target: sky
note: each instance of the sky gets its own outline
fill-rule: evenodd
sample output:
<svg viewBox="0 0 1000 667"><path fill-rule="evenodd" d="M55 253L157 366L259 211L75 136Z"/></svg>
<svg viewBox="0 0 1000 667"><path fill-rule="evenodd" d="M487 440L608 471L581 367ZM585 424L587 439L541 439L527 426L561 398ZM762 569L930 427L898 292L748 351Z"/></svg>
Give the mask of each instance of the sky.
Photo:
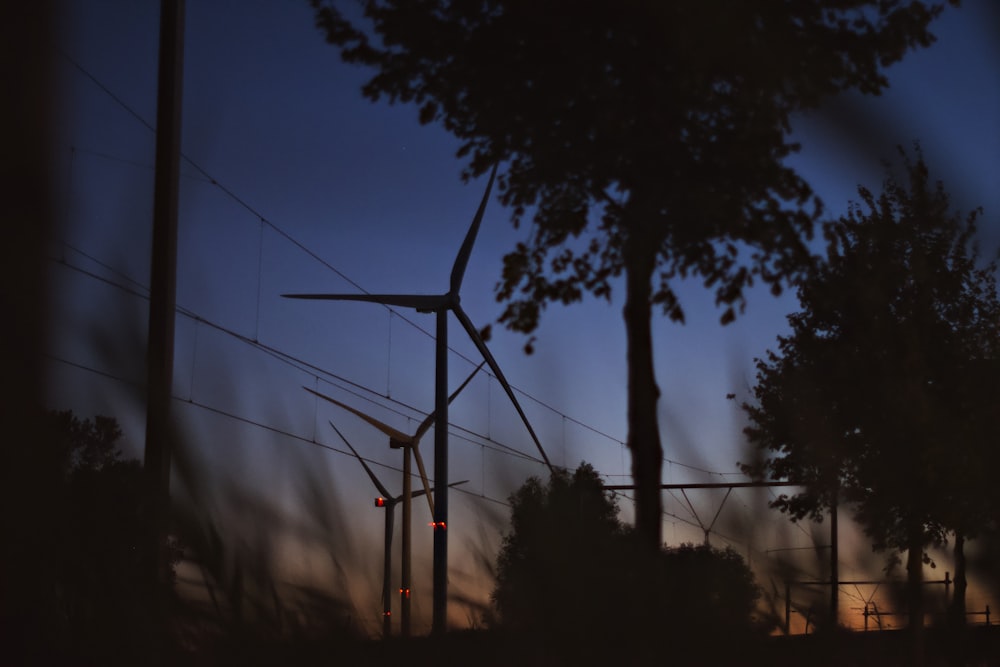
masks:
<svg viewBox="0 0 1000 667"><path fill-rule="evenodd" d="M485 178L463 184L456 140L436 125L420 126L415 108L368 102L358 91L369 73L343 64L315 28L308 2L199 0L186 6L181 170L174 409L208 469L297 513L304 470L325 480L350 531L359 584L356 601L366 614L377 608L382 517L371 501L374 489L326 421L333 420L392 490L401 488L398 453L360 420L305 393L304 385L349 403L406 432L433 407L433 316L360 303L292 301L280 297L287 292L444 292L453 260L485 188ZM56 42L60 110L53 139L53 179L61 220L52 249L51 407L117 416L126 428L126 450L141 456L144 418L135 384L142 381L147 302L107 281L142 292L149 279L159 3L152 0L67 2ZM1000 14L993 0L966 0L960 10L949 9L933 29L939 42L887 70L892 87L879 99L850 95L831 101L826 113L797 116L792 129L803 150L791 159L836 217L864 184L877 191L895 145L920 141L934 176L942 178L960 210L984 206L982 249L990 254L1000 247ZM710 292L691 280L677 287L688 318L684 326L656 319L654 336L666 483L743 481L735 464L746 459L738 407L726 394L745 394L753 383L753 359L773 347L797 304L793 295L751 290L745 314L724 328ZM555 464L572 467L586 459L613 484L628 483L625 352L621 289L610 300L547 308L530 357L522 349L526 339L495 326L489 345ZM451 480L470 480L451 498L452 587L480 595L469 545L496 546L499 532L489 517L507 510L501 503L529 475L545 475L532 443L496 381L481 372L451 407ZM478 327L495 321L502 309L493 296L505 253L526 236L492 198L462 286L462 305ZM808 530L789 529L778 516L773 531L746 527L753 498L744 491L727 500L712 543L738 545L755 559L770 550L810 545ZM665 494L664 540L700 542L725 493L689 493L694 511L679 494ZM473 345L453 317L449 326L451 388L458 386L480 361ZM430 615L429 531L415 535L416 576L415 615ZM314 563L316 556L293 550L285 555L289 571ZM431 431L420 448L429 466L434 456ZM622 498L622 517L631 519L631 503ZM463 623L463 612L452 610L452 622Z"/></svg>

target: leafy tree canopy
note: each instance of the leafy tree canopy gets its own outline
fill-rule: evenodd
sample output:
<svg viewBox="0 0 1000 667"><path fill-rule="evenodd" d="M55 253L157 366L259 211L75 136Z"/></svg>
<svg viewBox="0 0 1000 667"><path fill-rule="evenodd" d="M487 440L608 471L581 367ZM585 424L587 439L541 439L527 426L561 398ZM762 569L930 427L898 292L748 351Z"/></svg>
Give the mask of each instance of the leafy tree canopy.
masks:
<svg viewBox="0 0 1000 667"><path fill-rule="evenodd" d="M932 43L929 26L944 4L917 0L801 0L791 3L768 0L683 0L667 2L572 2L565 0L363 0L363 16L348 16L330 0L312 0L318 25L347 61L376 68L363 90L369 98L415 103L423 123L439 122L460 140L468 178L501 163L500 196L518 226L531 212L532 234L505 257L497 298L509 302L499 319L512 329L531 333L548 302L578 302L586 292L609 299L614 278L625 274L629 442L636 485L636 524L650 552L660 547L662 449L655 410L659 394L653 365L651 314L656 307L676 321L685 319L673 285L677 279L697 275L713 290L725 324L744 307L744 289L759 278L776 293L810 261L805 244L821 209L809 186L784 160L797 146L788 139L790 115L844 89L878 94L888 83L881 69L901 59L907 50Z"/></svg>
<svg viewBox="0 0 1000 667"><path fill-rule="evenodd" d="M809 232L817 211L800 209L813 196L809 187L783 160L796 146L786 138L791 113L847 88L878 94L888 83L881 69L900 59L908 49L930 44L929 22L941 11L941 3L914 1L810 0L789 5L768 0L690 0L679 2L593 2L489 0L367 0L361 3L366 21L352 21L333 2L313 0L318 24L347 60L377 68L363 90L367 96L417 104L422 122L439 122L463 142L458 155L470 157L466 175L481 174L496 162L508 163L500 180L501 200L513 210L515 225L533 211L532 238L507 256L498 296L511 301L501 319L513 328L530 333L547 301L578 301L585 290L608 298L612 279L630 266L649 278L658 263L660 277L650 299L675 320L684 318L670 281L693 272L712 285L727 322L743 302L742 290L756 275L776 289L806 256L800 239ZM740 244L757 249L741 258Z"/></svg>
<svg viewBox="0 0 1000 667"><path fill-rule="evenodd" d="M618 560L624 528L618 519L616 505L603 489L599 476L590 465L582 465L570 476L566 471L556 471L546 485L533 476L511 496L511 532L505 536L497 562L497 584L492 597L505 626L527 628L548 627L575 616L581 610L594 610L596 600L615 593L611 579L622 564Z"/></svg>
<svg viewBox="0 0 1000 667"><path fill-rule="evenodd" d="M54 488L58 510L54 524L37 528L46 531L52 571L44 573L50 578L48 585L54 585L59 606L58 617L65 627L51 628L56 642L63 641L73 654L90 656L99 662L132 650L148 650L151 616L150 593L143 574L140 546L146 526L142 512L145 480L140 460L124 458L118 445L123 433L114 417L97 416L92 419L80 419L70 411L50 411L45 418L37 446L48 448L52 453L51 460L58 461L61 482ZM179 560L180 554L175 544L170 556L171 566Z"/></svg>
<svg viewBox="0 0 1000 667"><path fill-rule="evenodd" d="M75 472L85 470L99 471L106 466L121 460L122 453L117 447L117 443L123 434L115 418L99 415L91 419L80 420L72 411L52 411L47 414L46 420L50 441L61 457L66 472Z"/></svg>
<svg viewBox="0 0 1000 667"><path fill-rule="evenodd" d="M996 364L1000 356L1000 304L996 288L996 260L981 264L975 240L979 210L965 216L952 212L943 184L931 182L920 149L915 160L904 157L907 180L901 183L889 175L878 198L865 188L846 216L827 226L828 256L798 288L802 310L788 318L793 333L778 339L778 350L758 362L754 402L743 405L751 421L746 435L768 458L744 469L757 475L803 482L807 488L797 495L781 497L773 504L796 518L820 516L838 490L841 499L853 505L876 546L913 550L943 537L945 530L971 531L992 493L987 471L996 470Z"/></svg>

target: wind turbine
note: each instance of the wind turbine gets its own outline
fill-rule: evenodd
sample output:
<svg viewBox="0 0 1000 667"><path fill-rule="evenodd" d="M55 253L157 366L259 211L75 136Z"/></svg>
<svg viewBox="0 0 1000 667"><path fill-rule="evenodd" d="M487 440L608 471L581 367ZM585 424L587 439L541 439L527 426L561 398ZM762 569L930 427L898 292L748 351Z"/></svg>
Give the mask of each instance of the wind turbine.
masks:
<svg viewBox="0 0 1000 667"><path fill-rule="evenodd" d="M461 307L459 292L471 251L483 217L497 170L496 164L492 169L485 193L453 264L448 292L438 295L392 294L287 294L282 296L304 299L362 301L415 309L419 312L436 314L435 391L434 522L433 561L433 634L443 634L446 628L447 596L448 443L447 432L448 417L447 390L447 313L453 312L504 389L526 427L550 472L554 469L503 373L469 318Z"/></svg>
<svg viewBox="0 0 1000 667"><path fill-rule="evenodd" d="M331 426L356 457L381 495L375 499L375 506L385 509L384 550L383 587L382 593L383 613L383 638L391 637L391 548L395 510L395 506L402 500L405 506L413 496L426 495L426 491L422 489L414 493L409 493L409 484L404 482L404 495L393 497L352 445L333 423L329 422ZM408 577L404 576L404 581L401 585L401 594L404 601L402 608L408 612L408 594L402 594L404 590L408 593L409 589ZM408 614L401 619L402 636L409 636ZM453 487L466 483L468 479L448 485ZM404 559L408 556L404 550Z"/></svg>
<svg viewBox="0 0 1000 667"><path fill-rule="evenodd" d="M403 508L402 551L401 594L401 635L408 638L410 627L411 554L411 531L412 497L422 495L427 496L431 517L434 518L434 509L429 482L419 449L419 441L434 422L435 413L428 415L420 424L412 435L408 435L348 405L307 387L302 387L309 392L358 416L388 436L390 448L400 448L404 449L403 468L403 492L402 496ZM412 475L410 451L416 459L423 487L418 493L412 493L411 486ZM482 362L448 399L449 405L468 384L486 362ZM388 492L376 484L383 496L389 496ZM346 443L346 438L331 424L336 432ZM388 601L384 608L388 610Z"/></svg>

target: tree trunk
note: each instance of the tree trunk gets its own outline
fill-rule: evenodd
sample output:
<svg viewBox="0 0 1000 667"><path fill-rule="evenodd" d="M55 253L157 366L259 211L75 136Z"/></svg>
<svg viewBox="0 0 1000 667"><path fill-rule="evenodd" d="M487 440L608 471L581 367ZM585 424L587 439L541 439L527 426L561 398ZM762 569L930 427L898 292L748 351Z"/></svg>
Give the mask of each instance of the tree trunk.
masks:
<svg viewBox="0 0 1000 667"><path fill-rule="evenodd" d="M966 570L966 560L964 552L964 537L956 532L953 551L954 555L955 574L954 579L954 592L950 607L951 622L956 629L966 624L966 591L967 587Z"/></svg>
<svg viewBox="0 0 1000 667"><path fill-rule="evenodd" d="M966 571L966 560L964 552L964 538L961 533L955 533L954 555L955 570L954 585L954 591L949 610L949 623L951 632L950 643L950 649L951 665L967 665L966 652L966 626L967 622L966 609L966 590L967 586Z"/></svg>
<svg viewBox="0 0 1000 667"><path fill-rule="evenodd" d="M660 393L655 379L651 325L652 308L651 297L651 285L658 245L638 239L627 244L625 260L626 284L626 302L623 312L627 337L628 407L628 444L632 459L632 474L636 489L636 528L642 542L653 550L661 548L662 503L660 490L663 452L658 429L657 404Z"/></svg>
<svg viewBox="0 0 1000 667"><path fill-rule="evenodd" d="M907 577L908 629L911 641L911 665L923 665L923 626L924 620L923 597L923 532L918 529L910 529L907 559Z"/></svg>

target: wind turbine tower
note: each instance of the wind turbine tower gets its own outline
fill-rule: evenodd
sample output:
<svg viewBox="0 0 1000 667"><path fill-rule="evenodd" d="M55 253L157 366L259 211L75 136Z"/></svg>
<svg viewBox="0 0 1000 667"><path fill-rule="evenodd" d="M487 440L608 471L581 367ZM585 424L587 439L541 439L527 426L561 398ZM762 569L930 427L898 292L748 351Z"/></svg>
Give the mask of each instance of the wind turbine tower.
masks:
<svg viewBox="0 0 1000 667"><path fill-rule="evenodd" d="M391 635L391 546L396 505L401 501L405 504L414 497L426 494L422 488L416 492L393 497L352 445L333 423L329 424L358 460L381 495L375 501L375 505L385 510L382 601L383 605L383 638L388 639ZM401 608L404 612L401 622L401 636L409 637L408 600L408 594L403 597ZM401 586L408 592L409 581L407 572L408 544L404 549L403 572ZM466 483L467 479L448 485L453 487Z"/></svg>
<svg viewBox="0 0 1000 667"><path fill-rule="evenodd" d="M411 580L411 532L412 498L426 494L431 518L435 517L429 482L419 449L419 441L434 422L435 414L431 413L420 423L413 435L408 435L355 408L307 387L303 387L307 391L358 416L389 437L390 448L403 450L403 494L399 497L402 501L403 509L400 603L401 636L406 637L410 636ZM412 492L411 452L417 463L423 489L415 493ZM475 376L486 362L482 362L451 395L448 400L449 405ZM362 465L383 497L389 499L389 494L362 460ZM331 426L357 457L357 453L331 421ZM387 512L392 513L396 500L386 500ZM391 520L387 518L387 540L391 540ZM388 591L389 565L386 565L385 586ZM384 600L384 608L387 619L389 614L389 602ZM389 626L386 620L385 632L388 637ZM387 551L386 564L390 560Z"/></svg>
<svg viewBox="0 0 1000 667"><path fill-rule="evenodd" d="M447 578L448 460L447 317L449 311L453 312L498 380L520 416L550 472L554 469L539 440L498 364L460 304L459 292L471 251L483 217L497 170L495 165L491 172L485 193L452 267L449 289L446 293L437 295L393 294L287 294L282 296L300 299L362 301L413 309L423 313L434 313L436 317L435 385L434 519L433 560L433 633L439 635L445 633L447 620Z"/></svg>

